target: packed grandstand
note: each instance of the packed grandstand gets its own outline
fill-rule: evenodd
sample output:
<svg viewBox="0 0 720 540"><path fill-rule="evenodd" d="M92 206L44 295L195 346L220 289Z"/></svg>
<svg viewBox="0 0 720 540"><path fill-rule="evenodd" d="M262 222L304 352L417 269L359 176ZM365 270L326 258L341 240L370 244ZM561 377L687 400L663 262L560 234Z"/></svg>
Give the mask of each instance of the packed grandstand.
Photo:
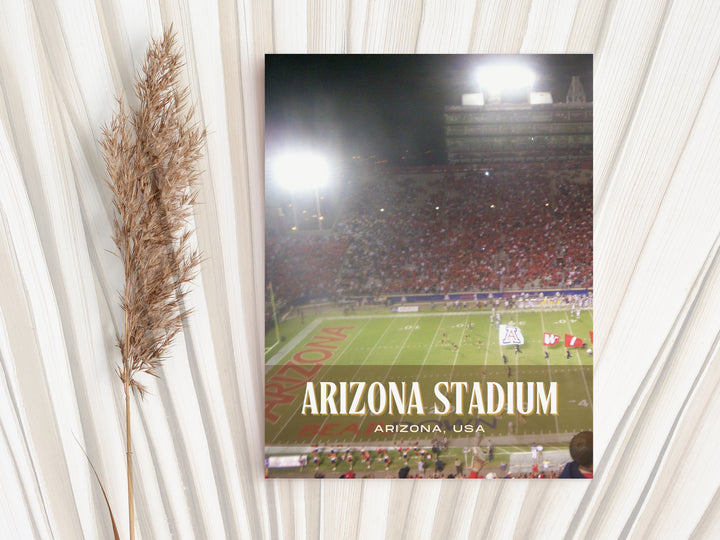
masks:
<svg viewBox="0 0 720 540"><path fill-rule="evenodd" d="M347 296L485 291L520 290L556 288L592 288L592 171L587 162L528 162L499 164L491 169L462 165L450 165L423 173L422 169L381 172L346 178L344 201L337 209L334 223L326 223L325 230L287 232L290 226L268 227L266 242L266 285L272 283L276 296L281 302L292 303L322 298L340 299Z"/></svg>

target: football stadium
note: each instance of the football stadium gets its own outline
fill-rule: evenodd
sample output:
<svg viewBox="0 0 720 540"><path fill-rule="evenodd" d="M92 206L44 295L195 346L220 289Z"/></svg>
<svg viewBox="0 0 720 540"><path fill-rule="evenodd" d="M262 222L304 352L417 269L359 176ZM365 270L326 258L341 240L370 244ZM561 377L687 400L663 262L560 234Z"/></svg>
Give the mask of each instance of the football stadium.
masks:
<svg viewBox="0 0 720 540"><path fill-rule="evenodd" d="M593 431L592 112L590 55L535 57L483 57L413 58L335 57L299 58L281 55L266 60L266 89L265 416L266 470L269 477L556 477L572 458L567 447L576 434ZM436 115L421 93L394 97L389 79L416 77L415 69L434 87L454 80L444 92L435 91ZM415 103L412 119L425 118L428 134L410 142L393 114L405 113L405 103ZM362 118L337 113L358 97L347 89L353 86L385 104L359 107ZM317 97L341 95L345 101L304 104L291 90L298 86ZM313 145L292 145L293 134L324 133ZM468 66L479 66L474 87L460 75ZM367 122L370 111L385 119L381 122ZM349 86L348 77L371 82Z"/></svg>

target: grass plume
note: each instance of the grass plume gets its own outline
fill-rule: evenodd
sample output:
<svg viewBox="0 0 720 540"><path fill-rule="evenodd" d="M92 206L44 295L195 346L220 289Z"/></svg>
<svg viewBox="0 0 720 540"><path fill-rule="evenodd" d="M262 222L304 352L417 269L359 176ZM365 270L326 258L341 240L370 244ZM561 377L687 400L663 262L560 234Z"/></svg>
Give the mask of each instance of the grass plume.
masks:
<svg viewBox="0 0 720 540"><path fill-rule="evenodd" d="M125 315L124 333L117 338L123 362L116 370L125 388L129 509L131 538L134 538L130 412L130 393L135 388L143 398L147 390L138 374L158 376L158 371L174 339L182 328L183 317L187 314L184 301L188 284L196 275L200 255L191 247L191 232L188 226L197 192L195 187L199 174L197 165L204 147L205 133L193 119L194 111L188 104L189 90L178 85L183 62L175 45L175 36L171 29L149 46L144 64L135 85L135 92L139 103L137 109L127 109L122 100L118 98L118 112L103 130L102 145L115 207L114 240L124 265L125 287L120 299Z"/></svg>

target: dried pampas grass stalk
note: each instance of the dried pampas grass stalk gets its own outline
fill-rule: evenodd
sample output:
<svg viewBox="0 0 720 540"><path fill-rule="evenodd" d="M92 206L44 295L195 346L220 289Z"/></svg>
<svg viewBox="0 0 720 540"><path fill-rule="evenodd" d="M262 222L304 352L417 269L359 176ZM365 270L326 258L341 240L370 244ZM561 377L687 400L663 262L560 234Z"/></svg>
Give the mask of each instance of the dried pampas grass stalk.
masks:
<svg viewBox="0 0 720 540"><path fill-rule="evenodd" d="M187 105L188 88L179 89L179 75L183 66L180 54L175 46L175 36L171 29L149 47L144 65L134 88L139 102L137 110L127 110L120 98L118 112L103 132L102 145L115 204L114 240L124 265L125 287L120 299L125 315L124 335L117 337L123 362L116 370L124 385L126 405L127 467L130 538L134 538L134 510L133 497L130 410L130 390L136 389L142 399L146 391L138 375L143 374L156 376L172 342L182 327L183 318L187 313L183 299L198 267L199 255L191 246L191 234L188 224L197 192L195 186L199 173L197 166L204 145L205 133L193 120L193 109Z"/></svg>

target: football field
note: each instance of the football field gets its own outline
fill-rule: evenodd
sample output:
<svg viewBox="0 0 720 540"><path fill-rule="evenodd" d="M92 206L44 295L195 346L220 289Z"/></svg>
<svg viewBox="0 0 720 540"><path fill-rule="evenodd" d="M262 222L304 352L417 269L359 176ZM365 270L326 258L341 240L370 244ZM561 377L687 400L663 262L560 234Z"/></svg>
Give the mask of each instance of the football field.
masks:
<svg viewBox="0 0 720 540"><path fill-rule="evenodd" d="M383 439L371 427L379 422L415 422L409 416L398 415L379 418L368 415L355 417L339 416L310 417L302 414L303 397L307 380L317 379L340 382L371 378L378 381L445 380L467 379L505 382L518 381L558 381L559 415L529 416L504 414L470 419L467 415L433 416L449 437L475 437L468 428L460 434L453 431L455 425L483 425L487 436L544 434L553 433L560 435L592 428L592 358L589 332L593 329L593 310L583 310L579 318L564 310L540 310L500 311L500 323L517 326L525 339L517 352L513 346L501 346L496 321L491 321L490 312L471 310L405 313L401 314L382 311L320 316L303 324L293 321L279 329L285 338L266 355L266 445L315 444L333 441L346 444ZM587 347L566 349L564 345L565 333L582 339ZM543 333L560 335L560 342L553 346L544 346ZM409 434L406 439L423 437Z"/></svg>
<svg viewBox="0 0 720 540"><path fill-rule="evenodd" d="M401 314L359 313L355 315L336 317L319 317L310 322L287 344L267 356L268 366L281 364L303 347L302 338L309 336L322 327L347 327L347 339L335 343L338 347L328 363L342 365L502 365L502 353L514 355L513 348L500 348L498 331L487 312L468 311L462 312ZM543 347L543 333L570 334L579 337L591 348L589 333L593 327L593 310L585 310L578 320L567 311L507 311L501 313L501 324L514 324L520 328L525 339L518 359L519 363L531 365L547 365L543 351L548 350L550 364L577 364L592 365L592 356L580 349L572 353L573 362L566 361L562 338L558 346Z"/></svg>

